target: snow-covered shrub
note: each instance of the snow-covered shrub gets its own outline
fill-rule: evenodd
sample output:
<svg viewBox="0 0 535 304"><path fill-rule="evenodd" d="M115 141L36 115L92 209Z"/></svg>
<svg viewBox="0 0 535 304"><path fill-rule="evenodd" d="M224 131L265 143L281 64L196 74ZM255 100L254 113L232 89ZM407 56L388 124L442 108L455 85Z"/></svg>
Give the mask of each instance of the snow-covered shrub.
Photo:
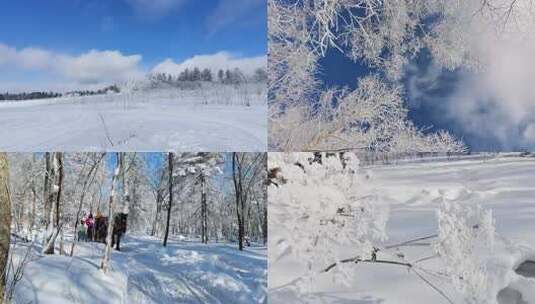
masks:
<svg viewBox="0 0 535 304"><path fill-rule="evenodd" d="M446 272L456 289L464 294L467 302L476 304L488 303L489 299L496 296L490 293L491 275L486 269L485 258L492 253L495 239L495 223L491 210L485 210L479 205L463 205L454 201L444 201L437 213L439 230L437 242L433 245L436 252L445 264Z"/></svg>
<svg viewBox="0 0 535 304"><path fill-rule="evenodd" d="M359 256L363 259L370 259L374 249L374 244L386 238L385 228L389 210L376 204L373 197L359 197L358 157L350 153L339 154L327 153L269 153L269 164L272 180L269 190L269 206L287 216L280 234L274 235L276 244L284 243L290 252L306 264L307 272L304 278L310 278L325 268L324 267L350 255ZM343 282L348 282L349 270L355 271L343 266L333 269L332 273ZM286 254L288 250L284 250L280 255ZM344 252L346 256L338 256ZM303 284L308 287L312 284Z"/></svg>

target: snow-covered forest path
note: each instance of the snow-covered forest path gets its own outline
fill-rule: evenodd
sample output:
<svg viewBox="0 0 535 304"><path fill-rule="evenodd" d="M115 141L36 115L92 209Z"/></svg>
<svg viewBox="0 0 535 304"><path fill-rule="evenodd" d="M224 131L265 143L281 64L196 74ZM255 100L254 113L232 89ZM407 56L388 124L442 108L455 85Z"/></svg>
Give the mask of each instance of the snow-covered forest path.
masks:
<svg viewBox="0 0 535 304"><path fill-rule="evenodd" d="M243 252L239 252L235 246L230 244L204 244L194 241L170 241L167 248L162 247L160 239L144 236L127 236L121 244L121 252L113 251L110 272L104 275L99 269L104 244L96 243L79 243L76 247L74 258L59 255L47 256L35 255L25 269L23 279L16 288L15 303L231 303L248 303L265 301L267 285L266 247L248 248ZM16 255L20 256L23 252L21 246Z"/></svg>
<svg viewBox="0 0 535 304"><path fill-rule="evenodd" d="M121 255L117 256L115 260L117 265L126 265L127 269L123 270L128 274L126 303L249 303L254 299L261 300L266 294L267 263L264 249L253 249L240 253L234 245L222 244L211 244L207 245L196 242L174 241L168 244L167 248L161 247L161 241L146 237L128 238L126 246ZM126 263L120 262L126 257Z"/></svg>

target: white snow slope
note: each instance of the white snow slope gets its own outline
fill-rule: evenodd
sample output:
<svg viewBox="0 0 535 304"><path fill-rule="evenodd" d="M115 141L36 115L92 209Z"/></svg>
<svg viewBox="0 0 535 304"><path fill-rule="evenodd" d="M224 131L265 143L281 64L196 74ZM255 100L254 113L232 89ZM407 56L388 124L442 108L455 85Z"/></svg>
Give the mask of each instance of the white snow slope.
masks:
<svg viewBox="0 0 535 304"><path fill-rule="evenodd" d="M388 239L382 246L393 244L436 233L438 226L436 212L441 202L454 200L470 204L481 204L484 209L491 209L496 220L496 231L498 236L495 253L487 260L486 269L491 273L492 283L488 291L493 298L484 303L517 304L535 303L535 279L517 274L513 269L526 260L535 261L535 158L500 157L489 160L467 160L452 162L434 162L362 168L361 175L369 177L362 185L362 195L376 195L379 204L389 205L390 216L387 226ZM285 240L277 237L284 226L281 219L287 216L277 212L277 205L270 202L270 218L269 269L268 282L270 303L344 303L377 304L404 303L408 304L449 303L446 299L407 268L394 265L372 264L344 264L352 270L349 286L334 282L331 273L322 273L314 277L308 291L300 292L300 278L305 271L305 265L291 254L291 244L285 244ZM378 258L410 262L432 255L429 243L422 241L409 246L391 248L378 253ZM421 274L445 293L453 303L467 303L465 299L454 287L449 280L437 275ZM434 257L417 263L440 273L442 266ZM338 248L341 258L353 257L352 248ZM535 266L530 273L535 276Z"/></svg>
<svg viewBox="0 0 535 304"><path fill-rule="evenodd" d="M162 247L161 240L145 236L128 236L121 244L121 252L113 250L112 257L111 270L106 274L99 270L104 244L96 243L79 243L76 248L74 258L63 255L55 255L43 256L36 253L25 267L23 279L16 285L14 303L49 303L53 304L74 303L264 303L267 295L266 279L267 273L266 247L248 247L241 253L234 244L211 243L207 245L197 242L171 240L166 248ZM17 256L22 255L22 247L18 246Z"/></svg>
<svg viewBox="0 0 535 304"><path fill-rule="evenodd" d="M241 96L214 90L202 92L159 89L131 94L118 94L72 97L0 103L0 150L8 152L57 150L64 151L103 151L130 150L143 151L168 150L191 151L265 151L267 144L267 114L266 97L262 91L250 91Z"/></svg>

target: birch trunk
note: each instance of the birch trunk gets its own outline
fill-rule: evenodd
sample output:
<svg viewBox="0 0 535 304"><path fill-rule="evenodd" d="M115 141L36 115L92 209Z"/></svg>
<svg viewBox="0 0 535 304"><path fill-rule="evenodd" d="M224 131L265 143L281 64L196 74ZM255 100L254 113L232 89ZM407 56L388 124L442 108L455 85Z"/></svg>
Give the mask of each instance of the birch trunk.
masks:
<svg viewBox="0 0 535 304"><path fill-rule="evenodd" d="M241 175L241 169L239 161L239 154L233 151L232 160L232 171L235 194L236 208L238 227L238 232L239 250L243 250L243 244L244 234L243 227L244 229L243 222L243 197L242 199L243 191Z"/></svg>
<svg viewBox="0 0 535 304"><path fill-rule="evenodd" d="M111 248L114 219L113 212L115 207L116 191L116 185L117 179L121 171L120 153L117 153L117 163L111 183L111 188L109 201L108 222L108 226L106 238L106 243L104 255L101 263L101 267L102 271L106 273L109 267L109 261L111 258L111 254L112 246Z"/></svg>
<svg viewBox="0 0 535 304"><path fill-rule="evenodd" d="M200 177L201 181L201 202L202 224L202 242L206 244L208 243L207 214L206 190L206 186L205 177L202 173Z"/></svg>
<svg viewBox="0 0 535 304"><path fill-rule="evenodd" d="M7 155L4 153L0 153L0 270L2 274L0 280L0 295L3 299L5 291L5 287L6 281L5 274L7 271L8 260L10 241L11 213L11 202L9 192L9 173Z"/></svg>
<svg viewBox="0 0 535 304"><path fill-rule="evenodd" d="M43 248L42 254L54 254L55 248L55 240L61 229L59 222L60 218L60 203L62 190L63 176L63 172L62 153L58 152L53 153L52 162L52 166L50 169L49 184L52 188L48 190L48 201L49 207L47 235L48 235L46 244Z"/></svg>
<svg viewBox="0 0 535 304"><path fill-rule="evenodd" d="M165 247L167 244L170 222L171 213L173 201L173 170L174 154L171 152L169 152L168 157L168 168L169 174L168 178L169 178L168 184L169 192L169 201L167 213L167 217L165 233L163 245Z"/></svg>

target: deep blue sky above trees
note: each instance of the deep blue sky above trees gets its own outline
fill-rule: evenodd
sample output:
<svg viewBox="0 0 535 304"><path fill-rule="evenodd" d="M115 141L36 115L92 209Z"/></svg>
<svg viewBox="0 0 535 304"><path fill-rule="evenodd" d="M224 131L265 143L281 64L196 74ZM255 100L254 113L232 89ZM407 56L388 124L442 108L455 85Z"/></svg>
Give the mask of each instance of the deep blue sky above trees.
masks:
<svg viewBox="0 0 535 304"><path fill-rule="evenodd" d="M425 49L418 58L414 59L407 68L401 81L404 91L406 104L409 110L408 117L417 126L428 132L435 132L441 130L446 130L464 141L471 151L515 151L529 149L525 144L519 142L522 130L521 125L517 128L511 127L506 129L507 141L499 138L493 133L475 129L473 125L461 120L452 109L459 100L458 94L462 87L467 85L462 83L464 74L460 71L448 71L435 69ZM374 72L365 65L359 62L354 62L336 49L331 48L325 57L319 60L319 71L317 75L324 88L335 86L353 89L357 87L358 79ZM492 110L493 105L492 100L481 100L481 105L478 114L482 115Z"/></svg>
<svg viewBox="0 0 535 304"><path fill-rule="evenodd" d="M13 87L15 83L41 83L41 86L62 80L85 83L95 83L95 77L71 77L73 73L84 74L78 71L87 62L113 67L107 70L111 80L121 79L136 72L149 70L166 59L179 63L198 55L209 55L224 52L234 58L265 56L267 47L266 0L85 0L21 0L21 1L0 1L0 76L0 89ZM57 61L61 68L47 66L53 61ZM90 76L99 75L100 71L89 70ZM102 53L110 50L117 53ZM24 51L29 49L35 52Z"/></svg>
<svg viewBox="0 0 535 304"><path fill-rule="evenodd" d="M21 0L21 1L0 1L0 28L2 29L1 42L15 48L39 47L55 51L76 54L92 49L107 50L119 50L125 54L143 54L144 64L151 65L169 57L180 60L199 54L209 54L224 50L241 54L245 56L254 56L266 54L266 13L265 0L206 0L202 1L184 0L112 0Z"/></svg>
<svg viewBox="0 0 535 304"><path fill-rule="evenodd" d="M167 167L168 158L168 153L156 152L141 152L137 154L145 161L145 169L144 171L146 175L152 182L156 183L160 176L160 169L163 167ZM231 191L230 187L232 172L232 153L222 153L223 159L223 164L221 164L221 174L215 175L214 180L217 187L225 191ZM106 153L105 160L106 171L108 178L108 182L111 182L112 176L117 164L117 153ZM129 161L133 154L128 152L127 157L127 161ZM109 188L109 184L104 190L105 192ZM163 178L168 179L167 175Z"/></svg>

